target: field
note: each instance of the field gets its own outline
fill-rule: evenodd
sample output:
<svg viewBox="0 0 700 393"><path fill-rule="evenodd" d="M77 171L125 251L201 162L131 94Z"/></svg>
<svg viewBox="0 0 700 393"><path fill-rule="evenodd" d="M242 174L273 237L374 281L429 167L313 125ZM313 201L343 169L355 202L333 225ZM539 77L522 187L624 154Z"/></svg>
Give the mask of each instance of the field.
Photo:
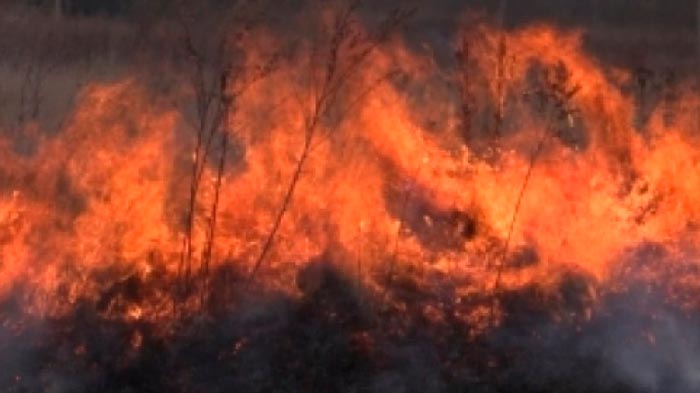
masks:
<svg viewBox="0 0 700 393"><path fill-rule="evenodd" d="M0 20L0 273L0 391L15 392L651 392L691 393L700 390L700 237L700 102L697 94L700 47L694 2L543 2L308 1L174 2L64 2L59 14L52 3L8 1Z"/></svg>

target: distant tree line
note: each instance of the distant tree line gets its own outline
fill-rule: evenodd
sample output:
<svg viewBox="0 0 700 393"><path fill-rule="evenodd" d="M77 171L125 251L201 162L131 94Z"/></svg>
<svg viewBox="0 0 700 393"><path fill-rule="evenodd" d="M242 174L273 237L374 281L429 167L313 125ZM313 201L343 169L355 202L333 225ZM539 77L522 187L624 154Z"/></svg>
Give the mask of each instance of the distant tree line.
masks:
<svg viewBox="0 0 700 393"><path fill-rule="evenodd" d="M134 4L134 0L29 0L29 3L33 6L42 8L52 12L57 16L70 15L80 15L84 16L99 15L117 16L129 13Z"/></svg>
<svg viewBox="0 0 700 393"><path fill-rule="evenodd" d="M93 16L97 15L104 16L128 16L155 10L164 10L170 8L176 4L176 0L62 0L4 0L13 3L23 5L28 5L52 13L57 16ZM239 0L197 0L196 3L205 3L211 6L217 6L225 8L239 2Z"/></svg>
<svg viewBox="0 0 700 393"><path fill-rule="evenodd" d="M680 28L692 28L696 25L697 0L556 0L520 0L509 1L506 21L506 25L517 25L543 19L555 21L565 24L574 23L581 24L598 23L602 24L667 27ZM45 9L58 15L80 15L85 16L98 15L117 16L137 13L143 8L151 8L170 3L174 0L24 0L25 2ZM426 0L418 2L419 6L428 6L433 9L443 8L455 12L463 8L474 8L485 9L495 12L500 8L501 0ZM204 0L209 3L225 5L236 0ZM400 3L400 0L374 0L377 4L392 3Z"/></svg>
<svg viewBox="0 0 700 393"><path fill-rule="evenodd" d="M593 23L607 25L638 27L694 28L696 22L696 14L697 0L555 0L520 0L508 2L507 24L514 25L525 24L535 20L549 20L567 25L571 23L586 25ZM461 3L489 8L495 12L499 6L499 0L469 0Z"/></svg>

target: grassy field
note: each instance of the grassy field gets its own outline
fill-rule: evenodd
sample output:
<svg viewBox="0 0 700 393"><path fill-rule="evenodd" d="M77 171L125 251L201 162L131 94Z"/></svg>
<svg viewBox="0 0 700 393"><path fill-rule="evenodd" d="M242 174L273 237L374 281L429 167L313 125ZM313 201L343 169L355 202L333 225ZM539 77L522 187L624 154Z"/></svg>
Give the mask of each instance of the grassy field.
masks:
<svg viewBox="0 0 700 393"><path fill-rule="evenodd" d="M231 2L212 0L212 9L144 7L142 11L98 12L101 3L55 17L50 2L7 6L0 19L0 393L266 392L695 393L700 387L699 257L700 187L695 119L698 48L693 1L561 1L512 2L502 26L494 27L497 1L377 1L361 11L307 6L307 1L281 1L255 18L255 28L232 30L218 13ZM372 35L363 33L396 4L418 7L407 20L389 20Z"/></svg>

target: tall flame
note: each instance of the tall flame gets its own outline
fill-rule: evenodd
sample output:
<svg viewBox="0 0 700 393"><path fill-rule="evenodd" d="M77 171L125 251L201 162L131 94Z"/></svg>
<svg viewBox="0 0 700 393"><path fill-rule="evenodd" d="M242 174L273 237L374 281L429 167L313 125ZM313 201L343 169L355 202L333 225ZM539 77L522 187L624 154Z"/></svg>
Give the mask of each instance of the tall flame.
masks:
<svg viewBox="0 0 700 393"><path fill-rule="evenodd" d="M627 252L647 243L661 244L685 262L694 260L700 211L700 151L692 134L697 124L695 91L682 92L673 122L664 121L663 107L655 109L641 131L634 123L638 103L628 88L631 73L602 66L582 48L582 32L563 31L544 25L503 32L484 26L469 30L479 37L470 48L475 113L474 128L489 129L491 109L503 105L504 119L497 150L489 155L461 139L454 95L443 86L457 79L429 56L396 38L380 47L350 86L342 123L330 118L323 121L261 276L266 284L292 290L288 283L301 265L325 252L370 286L386 270L431 270L474 278L461 284L465 291L491 291L497 268L503 269L502 286L517 287L535 282L547 287L563 272L575 270L603 282L611 280ZM93 84L84 90L70 119L61 131L52 135L26 132L38 145L30 155L16 151L10 138L2 141L0 213L0 298L22 293L23 308L37 314L56 314L83 297L97 297L130 280L172 282L178 274L188 182L189 138L184 114L169 108L134 79L113 83ZM290 61L240 95L227 129L236 145L236 161L229 162L222 179L216 237L212 241L215 265L250 271L268 235L302 151L307 65ZM205 246L208 209L215 197L211 189L217 178L216 165L205 166L193 237L197 259ZM135 318L160 317L169 310L168 283L148 293L122 314ZM494 72L498 62L504 63L501 76ZM499 61L499 46L506 48Z"/></svg>

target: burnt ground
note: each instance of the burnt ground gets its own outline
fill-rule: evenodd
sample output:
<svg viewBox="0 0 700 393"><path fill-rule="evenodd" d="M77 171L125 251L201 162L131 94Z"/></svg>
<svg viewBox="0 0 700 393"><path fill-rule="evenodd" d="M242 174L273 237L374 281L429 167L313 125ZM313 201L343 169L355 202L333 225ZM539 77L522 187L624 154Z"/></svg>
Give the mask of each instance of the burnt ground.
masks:
<svg viewBox="0 0 700 393"><path fill-rule="evenodd" d="M449 277L431 277L441 285L426 286L420 277L398 273L385 294L358 290L356 283L326 262L314 262L299 274L300 297L256 289L234 290L230 300L210 298L209 308L162 323L126 320L96 299L83 299L62 317L36 319L22 314L8 301L0 309L3 326L0 332L0 390L6 392L483 392L616 392L691 392L698 388L697 371L700 320L666 300L663 287L640 282L618 291L602 292L590 279L574 274L565 275L556 289L533 286L501 293L500 300L504 317L497 327L481 330L462 317L489 303L489 296L457 297ZM142 282L111 296L110 302L138 302L138 287L153 284ZM239 288L245 285L235 280L227 284Z"/></svg>

